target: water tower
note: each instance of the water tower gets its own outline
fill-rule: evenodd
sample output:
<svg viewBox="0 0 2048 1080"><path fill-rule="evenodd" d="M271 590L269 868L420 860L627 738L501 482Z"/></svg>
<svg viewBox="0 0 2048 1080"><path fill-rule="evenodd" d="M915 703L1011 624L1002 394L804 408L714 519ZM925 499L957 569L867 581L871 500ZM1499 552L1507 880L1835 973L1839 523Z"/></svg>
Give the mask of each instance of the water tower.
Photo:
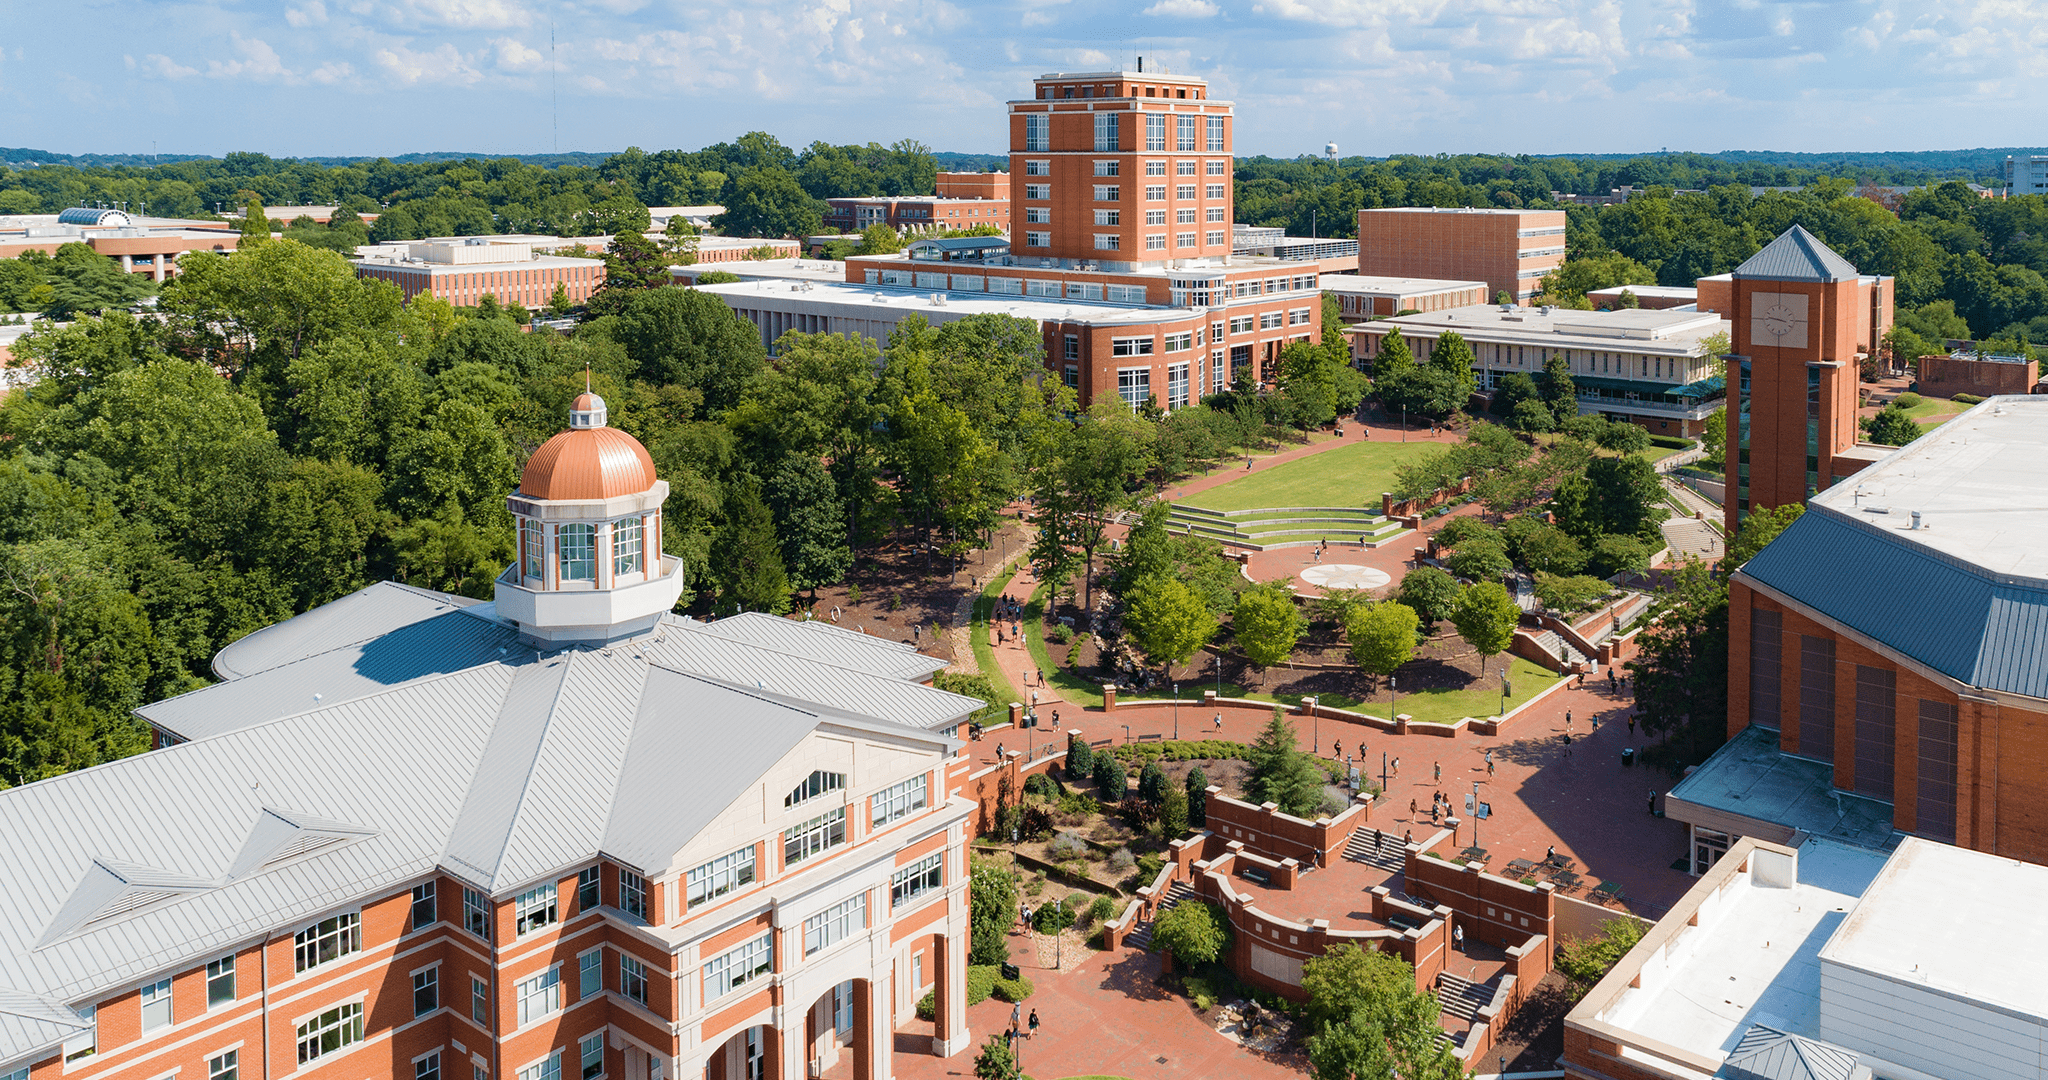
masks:
<svg viewBox="0 0 2048 1080"><path fill-rule="evenodd" d="M1325 144L1324 153L1326 160L1333 162L1338 161L1338 144L1335 142L1329 142Z"/></svg>

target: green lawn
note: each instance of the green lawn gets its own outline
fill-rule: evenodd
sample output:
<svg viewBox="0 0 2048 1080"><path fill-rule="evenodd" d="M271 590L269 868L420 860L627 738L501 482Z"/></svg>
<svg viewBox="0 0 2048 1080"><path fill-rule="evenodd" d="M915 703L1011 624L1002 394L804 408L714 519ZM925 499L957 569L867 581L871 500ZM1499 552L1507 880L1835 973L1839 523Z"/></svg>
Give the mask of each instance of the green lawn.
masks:
<svg viewBox="0 0 2048 1080"><path fill-rule="evenodd" d="M1514 694L1507 703L1511 710L1553 686L1561 676L1518 656L1495 657L1489 662L1487 678L1473 689L1398 693L1394 711L1411 715L1416 722L1451 723L1465 717L1481 718L1500 714L1501 705L1497 672L1503 659L1510 661L1510 681ZM1336 694L1319 695L1321 705L1385 716L1389 708L1383 693L1375 702L1364 703ZM1225 696L1299 706L1302 695L1289 694L1277 696L1258 691L1249 691L1224 683ZM1201 689L1214 689L1214 683L1193 683L1183 686L1199 706ZM1156 695L1143 700L1160 701Z"/></svg>
<svg viewBox="0 0 2048 1080"><path fill-rule="evenodd" d="M1055 667L1044 639L1052 624L1047 611L1050 583L1043 583L1026 603L1024 620L1028 649L1037 668L1047 674L1047 684L1066 700L1087 708L1099 708L1105 703L1100 685L1067 669Z"/></svg>
<svg viewBox="0 0 2048 1080"><path fill-rule="evenodd" d="M998 598L1018 570L1015 564L982 589L980 597L973 605L970 632L971 643L980 671L999 694L1006 695L1004 701L1022 701L1006 678L995 659L992 647L989 643L990 631L989 619ZM996 722L1007 722L1007 716L1002 716Z"/></svg>
<svg viewBox="0 0 2048 1080"><path fill-rule="evenodd" d="M1392 489L1395 465L1411 462L1445 447L1440 443L1376 440L1358 442L1251 473L1243 478L1179 500L1209 510L1237 510L1292 506L1377 507L1381 493Z"/></svg>
<svg viewBox="0 0 2048 1080"><path fill-rule="evenodd" d="M1653 463L1674 455L1685 452L1687 448L1670 448L1653 445L1647 450L1642 452L1638 455Z"/></svg>
<svg viewBox="0 0 2048 1080"><path fill-rule="evenodd" d="M1920 404L1904 410L1909 417L1917 421L1923 421L1949 417L1966 410L1970 406L1947 399L1923 398Z"/></svg>

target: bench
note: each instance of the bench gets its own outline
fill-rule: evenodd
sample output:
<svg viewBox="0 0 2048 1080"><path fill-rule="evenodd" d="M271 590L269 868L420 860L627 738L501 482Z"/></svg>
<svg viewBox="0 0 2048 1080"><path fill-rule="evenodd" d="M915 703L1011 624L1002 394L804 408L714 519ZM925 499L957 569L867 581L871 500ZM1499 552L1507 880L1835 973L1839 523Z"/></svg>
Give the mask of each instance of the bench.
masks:
<svg viewBox="0 0 2048 1080"><path fill-rule="evenodd" d="M1272 879L1271 873L1262 867L1254 865L1246 865L1239 870L1240 875L1245 878L1263 886L1270 886Z"/></svg>
<svg viewBox="0 0 2048 1080"><path fill-rule="evenodd" d="M1137 742L1162 740L1165 737L1163 733L1155 733L1151 734L1142 734L1137 736Z"/></svg>

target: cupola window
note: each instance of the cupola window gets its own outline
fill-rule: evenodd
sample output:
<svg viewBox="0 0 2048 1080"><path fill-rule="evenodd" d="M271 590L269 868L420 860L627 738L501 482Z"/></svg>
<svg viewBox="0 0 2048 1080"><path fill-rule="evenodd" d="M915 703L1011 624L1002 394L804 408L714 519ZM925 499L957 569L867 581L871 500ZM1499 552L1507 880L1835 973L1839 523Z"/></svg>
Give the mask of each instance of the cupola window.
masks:
<svg viewBox="0 0 2048 1080"><path fill-rule="evenodd" d="M561 527L558 536L559 575L563 581L595 581L595 526L588 524L569 524Z"/></svg>
<svg viewBox="0 0 2048 1080"><path fill-rule="evenodd" d="M613 546L614 576L620 578L641 573L643 568L643 525L641 519L633 518L615 523L613 527Z"/></svg>
<svg viewBox="0 0 2048 1080"><path fill-rule="evenodd" d="M522 521L520 527L522 555L522 574L528 578L541 578L544 572L545 544L543 527L540 523L532 521Z"/></svg>

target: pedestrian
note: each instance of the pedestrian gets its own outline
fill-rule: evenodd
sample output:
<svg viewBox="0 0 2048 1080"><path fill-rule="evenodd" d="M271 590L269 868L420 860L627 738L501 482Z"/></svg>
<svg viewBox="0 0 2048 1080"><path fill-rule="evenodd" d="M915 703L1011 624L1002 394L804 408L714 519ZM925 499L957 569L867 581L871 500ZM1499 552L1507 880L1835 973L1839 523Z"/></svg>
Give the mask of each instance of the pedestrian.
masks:
<svg viewBox="0 0 2048 1080"><path fill-rule="evenodd" d="M1440 804L1433 804L1431 814L1432 826L1438 826L1440 814L1442 809Z"/></svg>
<svg viewBox="0 0 2048 1080"><path fill-rule="evenodd" d="M1040 1025L1040 1019L1034 1007L1029 1016L1028 1025L1030 1035L1034 1037Z"/></svg>
<svg viewBox="0 0 2048 1080"><path fill-rule="evenodd" d="M1418 804L1417 799L1411 797L1410 810L1411 819L1418 814Z"/></svg>
<svg viewBox="0 0 2048 1080"><path fill-rule="evenodd" d="M1005 642L1004 628L999 622L996 628L997 643L1000 645Z"/></svg>
<svg viewBox="0 0 2048 1080"><path fill-rule="evenodd" d="M1565 715L1565 730L1569 734L1572 724L1572 712L1569 708Z"/></svg>
<svg viewBox="0 0 2048 1080"><path fill-rule="evenodd" d="M999 761L1003 759L1005 756L1004 744L999 741L996 751L996 756Z"/></svg>
<svg viewBox="0 0 2048 1080"><path fill-rule="evenodd" d="M1366 534L1360 534L1360 544L1361 548L1365 548L1368 542Z"/></svg>
<svg viewBox="0 0 2048 1080"><path fill-rule="evenodd" d="M1546 862L1555 862L1557 855L1554 845L1550 845L1547 849L1545 859Z"/></svg>
<svg viewBox="0 0 2048 1080"><path fill-rule="evenodd" d="M1223 728L1223 721L1219 711L1214 717L1214 729L1220 732Z"/></svg>
<svg viewBox="0 0 2048 1080"><path fill-rule="evenodd" d="M1494 763L1489 759L1486 763L1486 771L1489 778L1494 777L1495 768Z"/></svg>
<svg viewBox="0 0 2048 1080"><path fill-rule="evenodd" d="M1635 732L1636 726L1636 718L1632 711L1627 717L1627 722L1629 733L1632 739Z"/></svg>
<svg viewBox="0 0 2048 1080"><path fill-rule="evenodd" d="M1441 764L1440 760L1434 763L1434 782L1440 783L1442 774Z"/></svg>
<svg viewBox="0 0 2048 1080"><path fill-rule="evenodd" d="M1059 712L1056 708L1052 713L1053 725L1056 731L1060 728L1060 717Z"/></svg>
<svg viewBox="0 0 2048 1080"><path fill-rule="evenodd" d="M1341 740L1333 741L1333 757L1339 759L1343 757L1341 749Z"/></svg>
<svg viewBox="0 0 2048 1080"><path fill-rule="evenodd" d="M1405 831L1404 844L1412 844L1413 840L1413 833L1411 829Z"/></svg>
<svg viewBox="0 0 2048 1080"><path fill-rule="evenodd" d="M1453 934L1455 950L1462 953L1464 951L1463 946L1464 937L1462 926L1454 924Z"/></svg>
<svg viewBox="0 0 2048 1080"><path fill-rule="evenodd" d="M1568 758L1572 755L1572 736L1568 731L1563 735L1564 747L1564 756Z"/></svg>
<svg viewBox="0 0 2048 1080"><path fill-rule="evenodd" d="M1322 555L1322 549L1319 547L1315 549L1313 561L1319 563Z"/></svg>
<svg viewBox="0 0 2048 1080"><path fill-rule="evenodd" d="M1609 667L1607 674L1611 692L1618 692L1616 678L1613 667Z"/></svg>
<svg viewBox="0 0 2048 1080"><path fill-rule="evenodd" d="M1013 1032L1018 1030L1021 1026L1021 1004L1013 1004L1013 1012L1010 1027Z"/></svg>
<svg viewBox="0 0 2048 1080"><path fill-rule="evenodd" d="M1577 688L1583 688L1586 673L1582 671L1578 674L1575 686Z"/></svg>
<svg viewBox="0 0 2048 1080"><path fill-rule="evenodd" d="M1648 792L1648 811L1653 817L1656 813L1656 802L1657 794L1653 787Z"/></svg>
<svg viewBox="0 0 2048 1080"><path fill-rule="evenodd" d="M1038 683L1041 687L1045 685L1045 678L1042 668L1036 669Z"/></svg>

